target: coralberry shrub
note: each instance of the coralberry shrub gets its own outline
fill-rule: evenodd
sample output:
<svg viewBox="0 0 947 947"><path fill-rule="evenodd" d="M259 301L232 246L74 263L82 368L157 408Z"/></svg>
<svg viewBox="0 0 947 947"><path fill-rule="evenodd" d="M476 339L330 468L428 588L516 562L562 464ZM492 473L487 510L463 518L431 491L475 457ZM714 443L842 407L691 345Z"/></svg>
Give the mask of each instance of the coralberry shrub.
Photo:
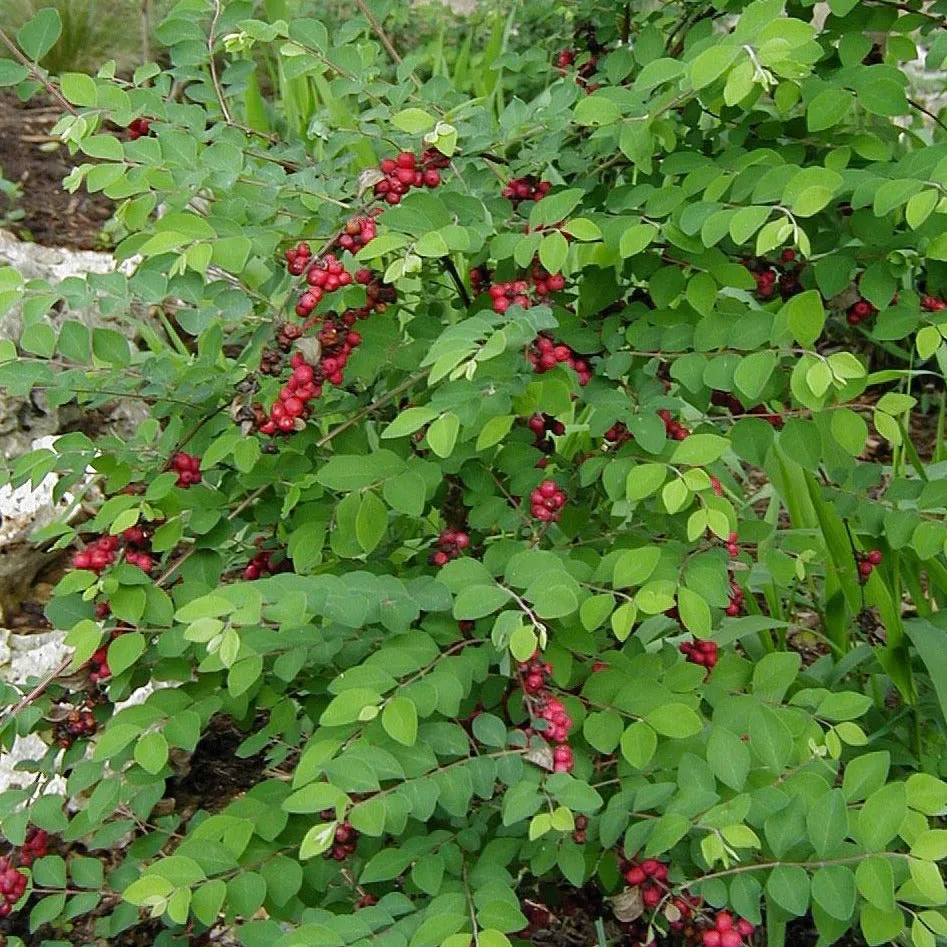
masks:
<svg viewBox="0 0 947 947"><path fill-rule="evenodd" d="M23 333L0 346L0 382L9 393L93 410L121 398L145 404L149 415L129 435L70 433L11 462L15 485L54 476L69 515L37 536L68 563L46 613L73 649L70 661L33 688L3 687L3 739L36 732L49 744L30 788L0 794L3 896L17 924L59 937L78 915L92 913L96 937L113 943L148 914L163 926L155 944L196 943L230 928L245 946L465 947L545 942L566 924L602 944L783 944L790 923L815 927L819 941L932 944L946 935L944 858L947 581L943 435L947 276L947 154L941 121L912 94L905 67L922 56L937 69L947 52L937 5L832 0L828 9L780 0L723 0L711 5L526 4L519 28L457 56L453 77L427 49L396 49L378 2L335 29L266 3L183 0L158 29L169 68L49 77L36 65L59 31L48 10L22 29L0 79L26 97L44 88L65 110L56 130L77 161L64 186L103 192L117 203L119 271L49 286L0 269L0 307L18 307ZM251 779L186 804L180 767L230 726ZM92 304L125 332L68 315Z"/></svg>

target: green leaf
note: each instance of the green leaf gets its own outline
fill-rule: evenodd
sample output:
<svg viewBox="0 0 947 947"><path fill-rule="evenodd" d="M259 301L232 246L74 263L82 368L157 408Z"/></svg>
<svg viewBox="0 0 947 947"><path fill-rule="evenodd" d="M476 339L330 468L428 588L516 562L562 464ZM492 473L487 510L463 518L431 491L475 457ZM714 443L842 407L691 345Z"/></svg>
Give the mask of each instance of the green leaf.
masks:
<svg viewBox="0 0 947 947"><path fill-rule="evenodd" d="M741 52L739 48L734 46L714 45L697 56L689 66L689 77L693 88L698 91L710 85L724 75L737 59Z"/></svg>
<svg viewBox="0 0 947 947"><path fill-rule="evenodd" d="M803 346L812 346L821 335L825 322L825 313L820 292L813 290L797 294L785 304L780 311L778 316L779 320L785 320L797 341Z"/></svg>
<svg viewBox="0 0 947 947"><path fill-rule="evenodd" d="M819 798L818 804L812 806L807 817L807 829L815 851L822 858L831 856L841 845L848 834L848 816L845 796L840 789L834 789Z"/></svg>
<svg viewBox="0 0 947 947"><path fill-rule="evenodd" d="M890 860L882 856L873 856L860 861L855 870L855 877L857 888L864 898L881 911L890 912L895 909L895 896L894 875Z"/></svg>
<svg viewBox="0 0 947 947"><path fill-rule="evenodd" d="M418 726L418 714L414 703L406 697L395 697L388 701L382 712L381 718L384 729L394 740L406 746L413 746L417 740Z"/></svg>
<svg viewBox="0 0 947 947"><path fill-rule="evenodd" d="M707 761L717 779L732 789L738 792L743 789L750 769L751 762L749 748L735 733L718 726L711 729L707 745Z"/></svg>
<svg viewBox="0 0 947 947"><path fill-rule="evenodd" d="M622 115L618 107L612 99L598 94L593 94L580 99L574 110L574 120L577 125L600 126L615 124Z"/></svg>
<svg viewBox="0 0 947 947"><path fill-rule="evenodd" d="M426 436L427 442L436 455L442 458L448 457L453 451L460 428L460 422L457 416L452 412L446 412L429 426Z"/></svg>
<svg viewBox="0 0 947 947"><path fill-rule="evenodd" d="M60 87L64 97L72 104L84 107L95 107L97 103L97 88L93 79L89 75L78 73L63 73L60 78Z"/></svg>
<svg viewBox="0 0 947 947"><path fill-rule="evenodd" d="M427 132L435 126L436 120L425 111L419 108L408 108L394 114L391 118L391 122L398 128L407 133L415 135Z"/></svg>
<svg viewBox="0 0 947 947"><path fill-rule="evenodd" d="M47 7L42 9L19 30L16 35L19 46L29 59L35 62L42 60L59 38L62 32L62 22L58 11L53 7Z"/></svg>
<svg viewBox="0 0 947 947"><path fill-rule="evenodd" d="M766 887L767 895L780 907L787 911L790 915L801 916L807 912L809 904L810 890L809 876L802 867L789 865L780 865L773 869L767 880Z"/></svg>
<svg viewBox="0 0 947 947"><path fill-rule="evenodd" d="M355 520L355 526L356 538L363 551L367 554L372 552L379 544L387 531L388 519L387 509L382 501L372 492L368 491L362 497Z"/></svg>
<svg viewBox="0 0 947 947"><path fill-rule="evenodd" d="M168 759L168 747L167 740L161 732L153 731L141 737L136 746L134 754L135 760L145 771L154 775L160 772L166 764Z"/></svg>
<svg viewBox="0 0 947 947"><path fill-rule="evenodd" d="M695 711L685 704L671 702L658 707L649 713L645 719L650 726L661 735L681 739L696 735L704 727L701 719Z"/></svg>
<svg viewBox="0 0 947 947"><path fill-rule="evenodd" d="M856 899L856 890L854 873L850 867L838 865L819 868L812 877L811 890L813 900L830 916L842 921L848 921L854 914Z"/></svg>
<svg viewBox="0 0 947 947"><path fill-rule="evenodd" d="M300 860L307 860L327 851L334 841L335 833L338 823L334 821L327 823L322 823L312 826L307 832L300 845L299 856Z"/></svg>
<svg viewBox="0 0 947 947"><path fill-rule="evenodd" d="M627 728L621 738L620 743L622 755L631 765L638 769L644 769L652 758L657 748L658 740L654 729L643 721L638 721Z"/></svg>
<svg viewBox="0 0 947 947"><path fill-rule="evenodd" d="M881 851L897 834L907 814L907 800L906 789L903 783L891 783L875 791L869 796L858 815L856 835L869 851Z"/></svg>
<svg viewBox="0 0 947 947"><path fill-rule="evenodd" d="M692 434L677 444L671 456L671 462L675 464L698 466L704 466L720 459L729 447L729 441L719 434Z"/></svg>
<svg viewBox="0 0 947 947"><path fill-rule="evenodd" d="M510 603L511 599L508 592L494 583L493 585L476 585L463 589L458 595L455 601L453 611L454 617L460 620L474 620L493 613L503 606Z"/></svg>

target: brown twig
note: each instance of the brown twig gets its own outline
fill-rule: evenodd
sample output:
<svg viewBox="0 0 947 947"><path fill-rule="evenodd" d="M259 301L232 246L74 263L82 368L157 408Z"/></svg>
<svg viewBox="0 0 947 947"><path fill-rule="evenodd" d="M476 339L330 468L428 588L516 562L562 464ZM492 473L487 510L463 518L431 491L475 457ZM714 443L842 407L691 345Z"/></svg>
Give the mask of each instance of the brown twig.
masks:
<svg viewBox="0 0 947 947"><path fill-rule="evenodd" d="M380 23L368 7L364 0L355 0L356 4L361 12L366 18L388 53L395 62L400 65L403 60L395 47Z"/></svg>

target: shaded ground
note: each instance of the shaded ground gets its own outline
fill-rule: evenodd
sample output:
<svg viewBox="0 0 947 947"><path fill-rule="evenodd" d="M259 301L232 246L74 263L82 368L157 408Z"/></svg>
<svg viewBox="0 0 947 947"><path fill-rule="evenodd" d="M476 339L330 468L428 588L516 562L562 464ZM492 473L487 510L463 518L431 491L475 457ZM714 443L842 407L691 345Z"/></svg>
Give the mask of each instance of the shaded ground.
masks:
<svg viewBox="0 0 947 947"><path fill-rule="evenodd" d="M76 249L97 249L96 236L113 212L113 203L100 194L90 195L81 190L71 195L62 189L62 180L75 165L82 163L82 155L70 156L67 149L48 133L61 115L61 108L38 97L25 104L20 102L13 93L0 93L0 167L3 177L17 185L22 193L16 200L15 207L25 212L25 216L9 226L17 236L43 245ZM0 191L0 223L11 209L10 200Z"/></svg>

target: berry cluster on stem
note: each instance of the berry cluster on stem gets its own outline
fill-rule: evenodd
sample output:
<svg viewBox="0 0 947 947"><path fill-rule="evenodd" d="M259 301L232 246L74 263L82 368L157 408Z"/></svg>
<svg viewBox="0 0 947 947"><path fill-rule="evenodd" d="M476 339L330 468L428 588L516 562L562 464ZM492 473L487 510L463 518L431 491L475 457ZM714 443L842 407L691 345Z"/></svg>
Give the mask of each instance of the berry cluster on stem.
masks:
<svg viewBox="0 0 947 947"><path fill-rule="evenodd" d="M604 440L611 444L618 446L628 441L633 439L633 436L624 423L625 422L615 422L603 435Z"/></svg>
<svg viewBox="0 0 947 947"><path fill-rule="evenodd" d="M519 671L528 709L534 721L543 721L543 728L529 727L526 734L540 733L546 740L555 745L552 750L553 772L571 772L574 766L572 750L567 744L573 723L562 702L551 695L546 686L552 671L551 665L543 660L538 650L529 660L518 665Z"/></svg>
<svg viewBox="0 0 947 947"><path fill-rule="evenodd" d="M718 647L715 642L708 640L700 640L692 642L684 642L679 645L680 652L684 654L687 662L702 666L711 671L718 661Z"/></svg>
<svg viewBox="0 0 947 947"><path fill-rule="evenodd" d="M385 177L374 185L374 196L384 199L388 204L398 205L411 188L421 187L434 188L440 185L442 180L440 170L449 166L449 159L435 149L426 149L419 159L413 152L403 151L394 159L388 158L381 160L380 171Z"/></svg>
<svg viewBox="0 0 947 947"><path fill-rule="evenodd" d="M254 545L259 549L255 555L244 568L242 575L245 580L253 581L262 577L274 575L283 572L291 571L291 561L284 557L278 563L273 561L278 552L271 550L265 550L260 548L265 539L261 536L256 538Z"/></svg>
<svg viewBox="0 0 947 947"><path fill-rule="evenodd" d="M201 461L200 457L183 452L176 452L172 458L170 464L171 469L177 474L177 486L184 488L200 483L202 478L200 469Z"/></svg>
<svg viewBox="0 0 947 947"><path fill-rule="evenodd" d="M306 281L309 287L300 297L295 308L296 316L308 317L327 294L335 292L352 284L354 278L333 253L328 253L311 264L305 257ZM291 265L299 263L298 256ZM299 247L308 247L303 243Z"/></svg>
<svg viewBox="0 0 947 947"><path fill-rule="evenodd" d="M494 283L488 287L492 308L499 314L505 313L510 306L517 305L525 309L554 292L561 292L565 287L565 279L560 273L551 274L535 262L527 275L528 278ZM476 282L478 293L484 284L481 276Z"/></svg>
<svg viewBox="0 0 947 947"><path fill-rule="evenodd" d="M139 117L133 120L127 127L127 135L129 140L134 141L141 137L149 136L150 132L150 123L147 119Z"/></svg>
<svg viewBox="0 0 947 947"><path fill-rule="evenodd" d="M865 553L857 553L856 557L858 572L858 576L860 584L865 584L869 579L875 567L881 564L883 560L883 553L879 550L875 549Z"/></svg>
<svg viewBox="0 0 947 947"><path fill-rule="evenodd" d="M124 557L126 562L150 574L157 561L147 549L148 537L143 527L135 526L127 529L119 536L111 535L100 536L88 543L84 549L74 554L72 558L73 568L88 570L99 574L115 562L120 548L124 542Z"/></svg>
<svg viewBox="0 0 947 947"><path fill-rule="evenodd" d="M643 904L647 908L655 908L660 902L664 895L664 884L667 880L668 872L667 864L659 860L652 858L641 860L632 858L622 863L622 872L626 882L631 886L639 888Z"/></svg>
<svg viewBox="0 0 947 947"><path fill-rule="evenodd" d="M553 480L544 480L530 492L530 512L534 518L543 522L558 521L561 517L561 513L567 499L565 492Z"/></svg>
<svg viewBox="0 0 947 947"><path fill-rule="evenodd" d="M527 358L533 366L536 373L542 374L551 370L561 363L577 372L579 384L583 386L588 384L592 376L591 369L587 361L570 347L562 343L557 343L551 338L544 334L540 334L527 351Z"/></svg>
<svg viewBox="0 0 947 947"><path fill-rule="evenodd" d="M63 749L70 748L77 738L88 737L94 734L97 729L97 722L92 711L95 702L87 698L85 702L68 713L65 719L56 723L53 729L53 735L58 745Z"/></svg>
<svg viewBox="0 0 947 947"><path fill-rule="evenodd" d="M764 259L743 260L743 265L752 275L756 283L758 297L762 300L773 299L777 293L783 300L787 300L803 291L800 277L806 263L797 260L797 256L794 250L788 248L783 250L777 263L771 263Z"/></svg>
<svg viewBox="0 0 947 947"><path fill-rule="evenodd" d="M730 585L729 603L725 610L728 617L736 617L742 614L745 599L745 595L741 587L731 578Z"/></svg>
<svg viewBox="0 0 947 947"><path fill-rule="evenodd" d="M429 558L429 564L439 567L444 566L450 561L459 557L464 549L468 548L470 543L469 535L461 530L452 530L448 529L440 533L436 544L437 548L432 552Z"/></svg>
<svg viewBox="0 0 947 947"><path fill-rule="evenodd" d="M931 295L925 295L921 297L920 305L923 311L936 312L947 309L947 301Z"/></svg>
<svg viewBox="0 0 947 947"><path fill-rule="evenodd" d="M665 426L666 436L671 440L682 441L692 432L673 418L669 410L665 409L659 409L658 414Z"/></svg>
<svg viewBox="0 0 947 947"><path fill-rule="evenodd" d="M31 827L22 846L11 851L0 857L0 918L7 917L24 894L28 883L28 876L20 868L28 868L35 859L44 857L47 853L48 836L44 830Z"/></svg>
<svg viewBox="0 0 947 947"><path fill-rule="evenodd" d="M849 325L856 326L866 321L876 315L878 311L874 305L864 299L860 299L848 308L846 315L846 319Z"/></svg>
<svg viewBox="0 0 947 947"><path fill-rule="evenodd" d="M377 229L376 218L382 213L381 208L373 208L367 215L353 217L346 222L342 232L335 242L335 246L341 250L346 250L354 254L377 236Z"/></svg>
<svg viewBox="0 0 947 947"><path fill-rule="evenodd" d="M741 550L738 542L739 538L738 533L732 530L727 537L726 548L729 556L734 559L739 557Z"/></svg>
<svg viewBox="0 0 947 947"><path fill-rule="evenodd" d="M551 183L539 180L535 176L527 175L519 178L512 178L501 192L502 196L511 201L515 209L523 201L537 201L545 197L551 188Z"/></svg>

